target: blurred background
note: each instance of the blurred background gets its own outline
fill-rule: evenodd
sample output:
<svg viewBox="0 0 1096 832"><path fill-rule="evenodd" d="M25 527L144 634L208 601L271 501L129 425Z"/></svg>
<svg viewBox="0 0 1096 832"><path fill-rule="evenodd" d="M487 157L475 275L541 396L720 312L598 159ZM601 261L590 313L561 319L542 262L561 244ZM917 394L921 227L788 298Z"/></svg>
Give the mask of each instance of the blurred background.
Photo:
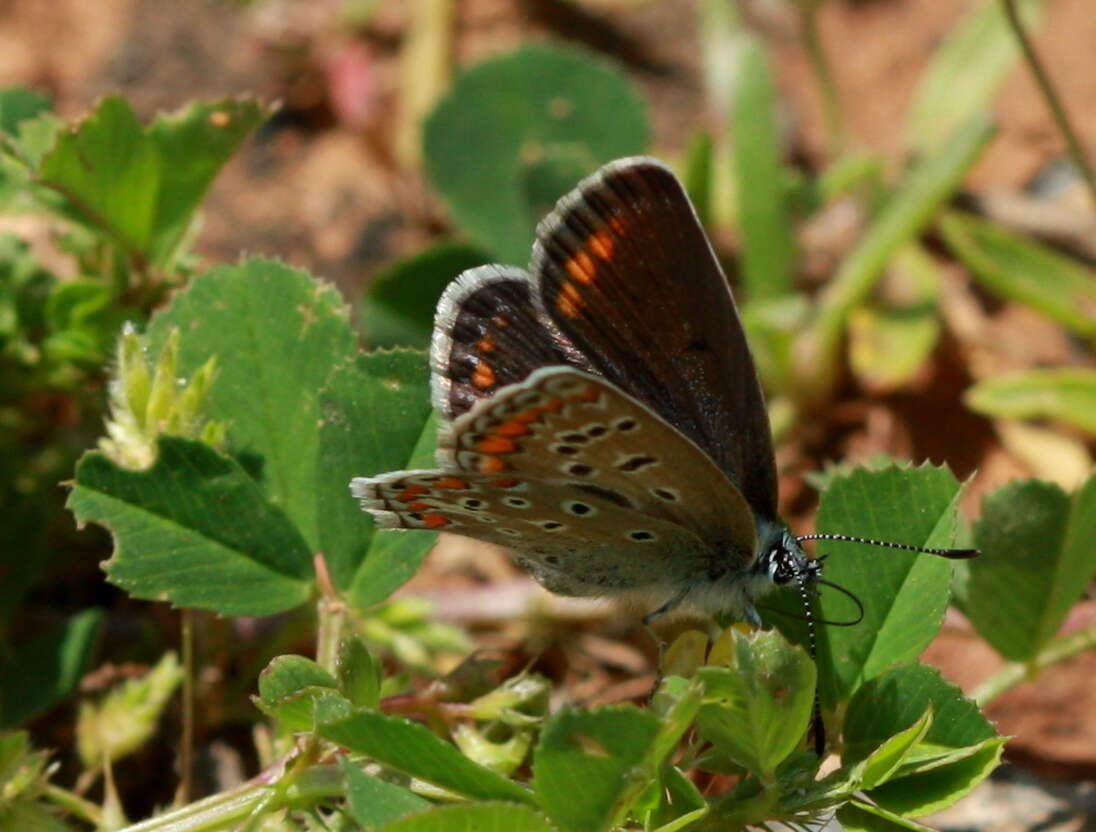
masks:
<svg viewBox="0 0 1096 832"><path fill-rule="evenodd" d="M887 0L414 0L255 0L248 2L125 0L12 0L0 6L0 85L39 90L67 122L85 116L103 96L122 94L143 123L194 101L251 95L278 106L220 172L203 204L191 248L200 264L235 263L245 254L277 258L336 284L353 307L366 344L425 346L436 294L461 269L483 262L525 262L535 221L573 182L614 156L650 152L681 172L732 278L766 384L778 441L783 511L798 532L811 532L818 487L834 464L875 464L887 458L945 463L967 484L962 510L975 517L986 493L1017 478L1040 477L1071 493L1091 474L1095 422L1096 204L996 2ZM97 565L111 550L102 530L75 531L55 486L99 430L102 380L84 379L86 398L47 388L4 401L15 495L39 506L5 544L7 635L17 640L59 611L107 605L116 641L171 630L170 613L121 597L103 582ZM479 629L480 643L506 644L523 637L558 643L555 672L575 702L640 696L652 679L648 644L610 609L547 599L498 554L448 540L403 593L432 598L443 621ZM1010 742L1007 767L938 826L953 829L1096 829L1096 653L1087 651L994 699L987 712ZM1016 3L1089 163L1096 157L1096 9L1091 0ZM955 611L925 658L968 691L993 675L1005 661ZM29 243L39 263L63 280L76 275L74 260L56 245L54 219L5 211L0 229ZM109 678L121 677L150 658L128 648L99 656ZM41 743L57 746L64 704L39 719ZM1086 600L1072 609L1064 631L1094 627L1096 605ZM792 336L806 326L814 340L806 346Z"/></svg>

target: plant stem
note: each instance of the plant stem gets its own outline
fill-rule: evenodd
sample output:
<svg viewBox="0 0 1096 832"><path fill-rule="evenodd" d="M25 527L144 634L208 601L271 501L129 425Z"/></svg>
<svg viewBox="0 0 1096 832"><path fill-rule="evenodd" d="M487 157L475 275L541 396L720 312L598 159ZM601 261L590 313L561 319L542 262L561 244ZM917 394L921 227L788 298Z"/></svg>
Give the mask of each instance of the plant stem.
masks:
<svg viewBox="0 0 1096 832"><path fill-rule="evenodd" d="M180 622L181 628L180 636L183 670L182 693L182 716L181 745L179 755L180 780L175 796L175 805L180 806L190 802L192 790L196 669L194 651L194 614L192 610L182 609Z"/></svg>
<svg viewBox="0 0 1096 832"><path fill-rule="evenodd" d="M817 12L820 4L813 2L802 2L797 4L801 35L822 100L823 113L828 135L828 152L831 159L840 156L845 146L844 126L838 91L817 27Z"/></svg>
<svg viewBox="0 0 1096 832"><path fill-rule="evenodd" d="M322 554L317 554L314 560L320 596L317 606L317 639L316 660L319 665L333 674L337 671L338 650L345 627L346 619L346 606L333 585Z"/></svg>
<svg viewBox="0 0 1096 832"><path fill-rule="evenodd" d="M268 801L267 812L289 806L303 809L324 799L344 795L343 775L337 765L313 766L302 772L286 792L284 801L271 800L271 793L276 785L259 777L239 787L204 799L126 828L126 832L212 832L216 830L237 829L243 824L259 804Z"/></svg>
<svg viewBox="0 0 1096 832"><path fill-rule="evenodd" d="M52 784L47 784L44 790L44 796L53 804L69 814L97 827L102 824L103 812L98 805L81 797L73 792Z"/></svg>
<svg viewBox="0 0 1096 832"><path fill-rule="evenodd" d="M1052 114L1055 124L1065 140L1071 157L1087 188L1096 212L1096 174L1086 161L1084 151L1070 122L1066 112L1049 76L1037 55L1024 30L1016 4L1016 0L1002 0L1008 22L1022 50L1029 67Z"/></svg>
<svg viewBox="0 0 1096 832"><path fill-rule="evenodd" d="M1085 628L1052 640L1029 662L1011 662L984 682L970 696L982 708L1008 690L1032 678L1040 670L1063 661L1085 651L1096 647L1096 623Z"/></svg>

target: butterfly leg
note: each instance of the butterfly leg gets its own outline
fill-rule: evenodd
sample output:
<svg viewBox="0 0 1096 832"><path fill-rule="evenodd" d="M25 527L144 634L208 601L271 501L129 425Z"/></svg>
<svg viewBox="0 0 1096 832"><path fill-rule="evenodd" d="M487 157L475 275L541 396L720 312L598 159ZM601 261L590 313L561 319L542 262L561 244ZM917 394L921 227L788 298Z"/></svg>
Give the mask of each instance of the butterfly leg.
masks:
<svg viewBox="0 0 1096 832"><path fill-rule="evenodd" d="M644 616L642 620L643 624L648 626L658 620L681 604L692 588L686 585L668 600L656 609Z"/></svg>

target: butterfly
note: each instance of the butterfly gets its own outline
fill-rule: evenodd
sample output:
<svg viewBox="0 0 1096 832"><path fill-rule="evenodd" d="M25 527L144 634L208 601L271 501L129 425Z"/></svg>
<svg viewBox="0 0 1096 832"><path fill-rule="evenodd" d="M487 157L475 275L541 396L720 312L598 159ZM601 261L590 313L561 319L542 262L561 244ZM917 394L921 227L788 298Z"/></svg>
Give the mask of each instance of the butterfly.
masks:
<svg viewBox="0 0 1096 832"><path fill-rule="evenodd" d="M796 582L803 591L821 580L822 560L809 558L801 544L806 539L848 539L954 557L971 557L972 550L930 549L834 535L795 536L777 515L777 477L770 426L756 367L726 278L683 187L670 169L652 158L636 157L613 161L580 183L538 227L529 270L492 264L466 271L447 287L438 303L431 346L431 402L442 418L435 469L397 471L352 480L351 490L382 529L435 529L503 545L519 565L550 591L569 596L630 596L649 605L648 622L680 606L761 625L756 602L775 587Z"/></svg>

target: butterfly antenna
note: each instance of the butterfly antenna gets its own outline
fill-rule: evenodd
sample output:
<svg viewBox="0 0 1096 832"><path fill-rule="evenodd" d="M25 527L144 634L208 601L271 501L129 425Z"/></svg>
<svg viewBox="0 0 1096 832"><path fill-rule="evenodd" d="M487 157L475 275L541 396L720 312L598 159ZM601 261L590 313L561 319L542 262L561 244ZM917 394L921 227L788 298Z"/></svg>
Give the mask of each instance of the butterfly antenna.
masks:
<svg viewBox="0 0 1096 832"><path fill-rule="evenodd" d="M817 668L817 645L816 628L811 601L811 595L807 585L808 574L804 571L796 571L795 578L803 605L808 641L808 649L811 660ZM813 706L814 748L819 759L823 758L826 742L825 729L821 711L821 703L818 685L816 681Z"/></svg>
<svg viewBox="0 0 1096 832"><path fill-rule="evenodd" d="M799 536L795 539L799 542L814 540L855 542L863 544L935 555L950 559L968 559L976 557L980 554L978 549L936 548L923 547L839 534L819 533Z"/></svg>

